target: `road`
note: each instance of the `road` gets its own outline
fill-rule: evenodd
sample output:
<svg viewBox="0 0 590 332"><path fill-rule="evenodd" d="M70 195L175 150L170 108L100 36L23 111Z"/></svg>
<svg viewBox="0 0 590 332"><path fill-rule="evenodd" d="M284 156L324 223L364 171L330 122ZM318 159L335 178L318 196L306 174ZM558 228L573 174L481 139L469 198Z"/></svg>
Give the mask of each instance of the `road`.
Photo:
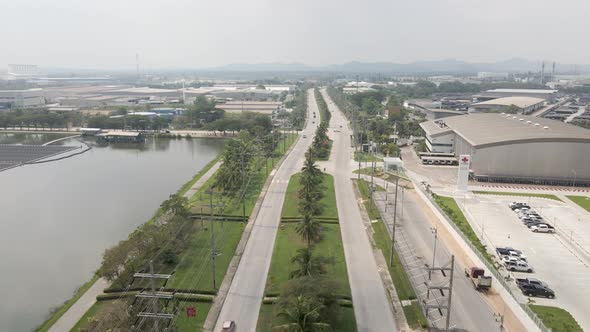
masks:
<svg viewBox="0 0 590 332"><path fill-rule="evenodd" d="M334 176L334 181L339 220L352 296L354 310L358 332L396 331L397 329L390 304L383 285L373 253L367 233L363 225L359 207L354 192L350 165L353 154L350 137L352 133L348 126L348 122L342 113L330 99L324 89L322 93L332 114L330 125L330 135L333 140L332 152L327 167ZM341 131L333 132L334 127Z"/></svg>
<svg viewBox="0 0 590 332"><path fill-rule="evenodd" d="M434 251L434 238L432 227L436 227L438 223L425 213L425 207L414 190L404 190L403 195L401 185L398 192L398 217L396 225L396 239L405 240L412 250L405 250L416 257L406 257L407 260L420 262L419 266L432 265L432 259ZM469 280L464 277L463 266L460 257L456 261L454 276L451 319L451 326L459 329L471 331L495 331L499 329L489 305L485 302L483 295L477 292ZM387 214L386 220L390 229L393 215L393 209L391 204L394 199L394 185L389 185L388 201L385 197L385 193L379 192L375 193L376 202L381 212ZM444 266L450 262L451 252L443 236L439 236L437 243L435 266ZM434 321L438 320L435 325L440 328L444 327L444 320L440 320L441 316L434 311L431 316ZM438 272L434 272L433 279L435 284L443 284L446 279ZM427 273L424 268L416 277L416 281L422 283L427 280ZM386 202L390 202L387 212L384 212ZM382 180L378 179L376 183L381 184ZM403 233L402 239L398 233ZM403 196L403 209L402 206L402 194ZM446 304L446 299L441 301Z"/></svg>
<svg viewBox="0 0 590 332"><path fill-rule="evenodd" d="M301 138L297 143L276 172L267 192L258 215L254 222L251 234L244 251L235 276L233 280L217 321L215 331L221 331L221 326L224 321L231 320L236 321L236 326L239 331L255 331L260 308L262 302L267 276L271 261L276 236L279 224L284 199L289 179L293 174L299 171L303 164L305 152L311 144L316 126L312 121L308 121L306 127L302 132L308 138ZM318 112L314 97L313 90L308 90L308 119L312 119L312 112Z"/></svg>

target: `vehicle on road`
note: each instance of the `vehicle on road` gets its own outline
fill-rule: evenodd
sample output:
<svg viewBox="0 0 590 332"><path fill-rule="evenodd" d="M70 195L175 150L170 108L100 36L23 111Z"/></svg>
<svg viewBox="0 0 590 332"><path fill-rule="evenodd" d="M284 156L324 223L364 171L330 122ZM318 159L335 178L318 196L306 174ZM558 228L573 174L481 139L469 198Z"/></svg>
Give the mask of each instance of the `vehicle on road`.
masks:
<svg viewBox="0 0 590 332"><path fill-rule="evenodd" d="M536 225L529 227L533 232L538 233L553 233L555 232L555 228L553 226L546 224L540 224Z"/></svg>
<svg viewBox="0 0 590 332"><path fill-rule="evenodd" d="M546 297L551 299L555 298L555 294L554 291L547 287L539 285L533 284L518 284L518 286L521 290L524 295L531 297Z"/></svg>
<svg viewBox="0 0 590 332"><path fill-rule="evenodd" d="M527 262L520 260L515 261L510 258L508 257L504 257L509 259L505 260L503 259L504 264L506 268L507 269L513 272L522 272L533 273L534 269Z"/></svg>
<svg viewBox="0 0 590 332"><path fill-rule="evenodd" d="M307 135L303 135L303 138L307 138Z"/></svg>
<svg viewBox="0 0 590 332"><path fill-rule="evenodd" d="M477 267L472 267L469 269L465 269L465 275L470 279L474 286L476 290L485 292L490 289L492 284L492 280L491 276L486 276L483 268Z"/></svg>
<svg viewBox="0 0 590 332"><path fill-rule="evenodd" d="M234 321L225 321L222 326L222 332L235 332L236 328L236 325Z"/></svg>

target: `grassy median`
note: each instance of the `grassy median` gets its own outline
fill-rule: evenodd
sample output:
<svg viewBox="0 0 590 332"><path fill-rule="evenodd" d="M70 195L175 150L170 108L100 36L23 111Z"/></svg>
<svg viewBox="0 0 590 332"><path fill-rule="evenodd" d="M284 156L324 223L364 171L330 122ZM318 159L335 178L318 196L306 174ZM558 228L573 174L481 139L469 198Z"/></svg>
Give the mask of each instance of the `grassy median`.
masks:
<svg viewBox="0 0 590 332"><path fill-rule="evenodd" d="M296 222L291 222L301 218L298 211L299 174L295 174L290 179L282 212L283 218L288 217L290 221L282 221L278 230L266 284L265 297L278 297L283 286L289 279L289 275L293 268L291 260L296 254L297 250L307 246L295 230ZM314 253L331 259L331 263L325 266L326 276L330 277L338 284L339 290L338 296L350 300L351 295L343 246L340 231L340 227L337 222L337 211L333 179L331 175L323 174L324 196L321 201L323 209L320 218L327 220L322 223L322 238L313 248ZM272 331L273 327L283 323L277 315L279 309L277 305L266 303L261 306L257 327L257 331ZM334 331L356 332L356 323L353 308L340 306L338 326L333 326Z"/></svg>

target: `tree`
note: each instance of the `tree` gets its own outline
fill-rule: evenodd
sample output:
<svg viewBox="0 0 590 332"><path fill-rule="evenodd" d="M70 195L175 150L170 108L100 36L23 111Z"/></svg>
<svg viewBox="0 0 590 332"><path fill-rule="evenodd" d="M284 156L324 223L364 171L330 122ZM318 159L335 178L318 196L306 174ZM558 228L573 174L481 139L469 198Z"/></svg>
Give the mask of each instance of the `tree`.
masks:
<svg viewBox="0 0 590 332"><path fill-rule="evenodd" d="M320 223L314 218L308 214L304 214L302 220L298 222L295 228L296 231L302 238L307 244L307 249L311 248L313 242L319 241L321 237L322 228Z"/></svg>
<svg viewBox="0 0 590 332"><path fill-rule="evenodd" d="M332 263L332 260L322 256L314 256L312 249L308 248L302 248L297 250L297 254L291 259L291 263L295 264L295 269L290 274L290 278L313 277L321 275L326 273L325 264Z"/></svg>
<svg viewBox="0 0 590 332"><path fill-rule="evenodd" d="M161 208L165 211L171 211L175 215L181 217L188 217L189 211L187 207L188 203L188 199L177 194L169 195L169 199L166 200L161 204Z"/></svg>
<svg viewBox="0 0 590 332"><path fill-rule="evenodd" d="M277 330L293 332L308 332L331 331L331 325L323 321L321 313L324 308L323 304L317 300L300 295L290 300L279 313L278 316L284 319L286 323L275 327Z"/></svg>

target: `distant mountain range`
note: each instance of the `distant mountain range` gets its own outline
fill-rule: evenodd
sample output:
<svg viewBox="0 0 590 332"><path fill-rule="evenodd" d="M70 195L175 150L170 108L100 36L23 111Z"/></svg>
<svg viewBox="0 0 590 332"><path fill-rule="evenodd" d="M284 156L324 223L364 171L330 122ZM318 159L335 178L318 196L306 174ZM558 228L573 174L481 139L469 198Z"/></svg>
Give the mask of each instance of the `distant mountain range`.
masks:
<svg viewBox="0 0 590 332"><path fill-rule="evenodd" d="M475 73L483 71L496 72L540 72L543 61L534 61L518 58L513 58L501 62L485 63L475 63L452 59L436 61L420 61L404 64L388 62L350 62L338 65L312 66L300 63L271 63L249 64L233 64L207 69L207 71L252 72L340 72L355 73L353 72L366 73L370 72L410 74L411 73ZM590 65L582 65L562 64L556 63L556 72L583 71L590 71ZM545 62L545 70L548 74L552 69L552 62Z"/></svg>

